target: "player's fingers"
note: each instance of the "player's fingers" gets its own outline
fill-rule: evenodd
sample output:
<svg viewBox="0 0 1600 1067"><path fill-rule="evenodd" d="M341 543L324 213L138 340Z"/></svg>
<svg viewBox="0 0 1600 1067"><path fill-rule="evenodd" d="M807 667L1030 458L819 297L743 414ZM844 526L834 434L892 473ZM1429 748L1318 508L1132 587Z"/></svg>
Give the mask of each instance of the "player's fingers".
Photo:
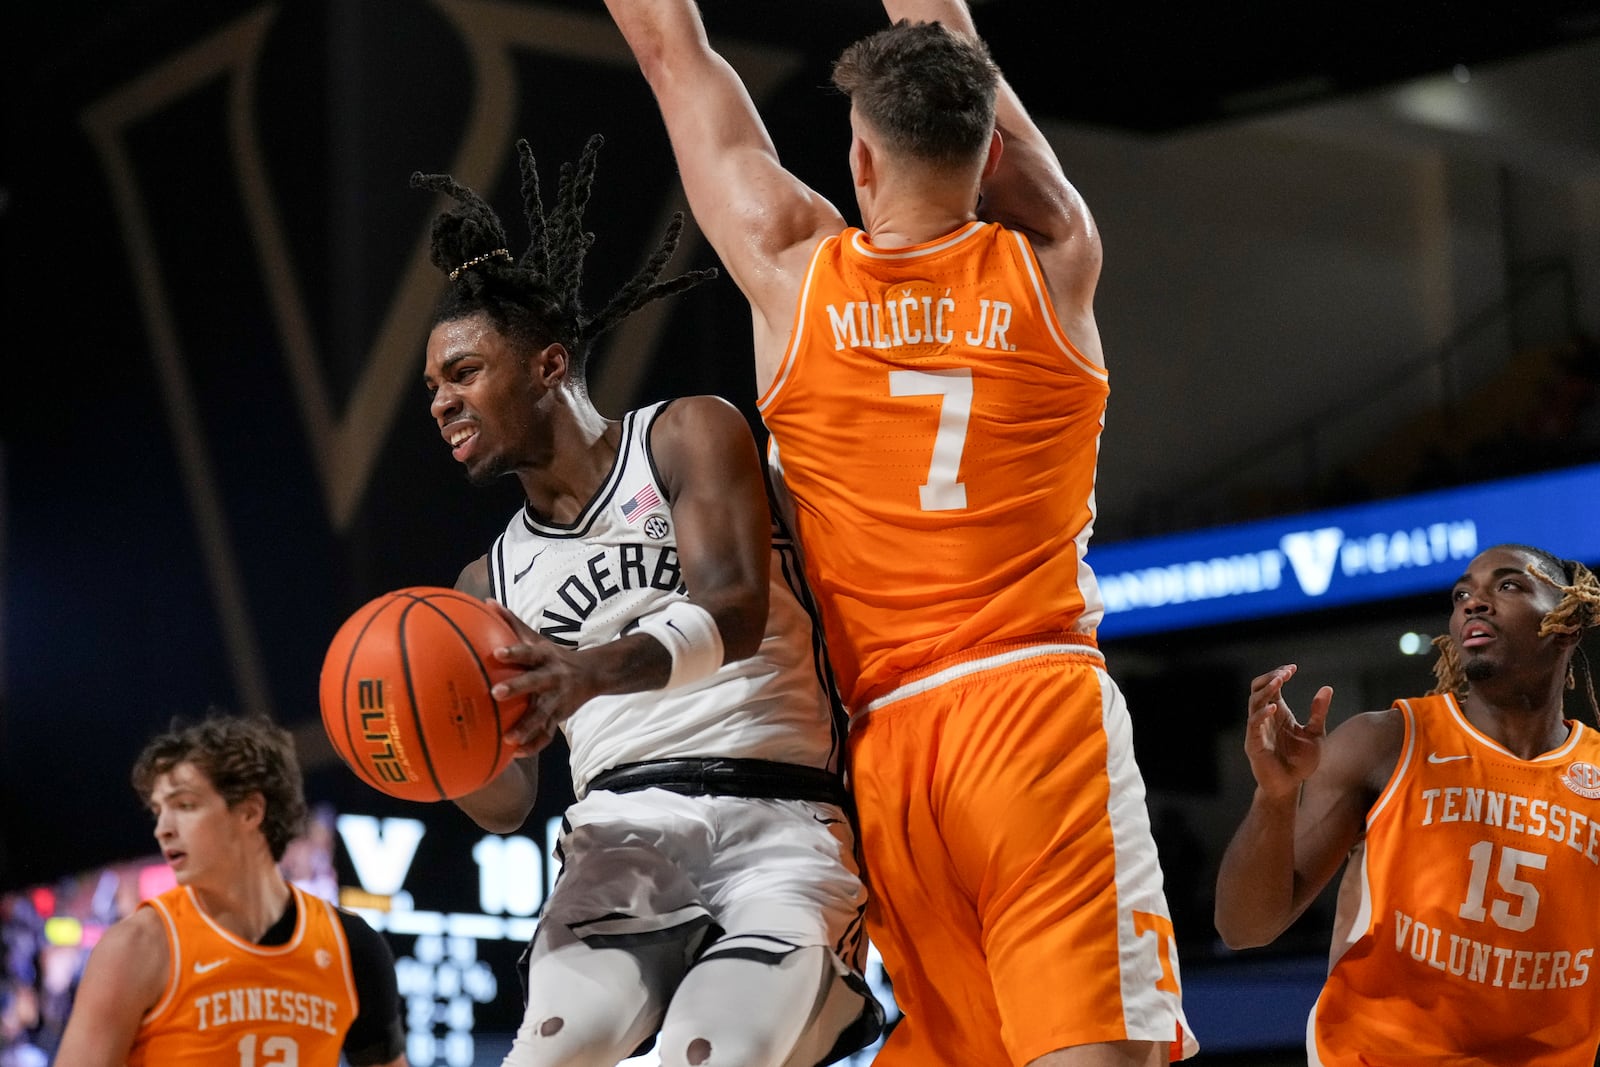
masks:
<svg viewBox="0 0 1600 1067"><path fill-rule="evenodd" d="M1291 665L1277 668L1254 679L1252 683L1248 704L1249 714L1255 714L1273 702L1280 700L1281 689L1285 680L1292 675L1295 668Z"/></svg>
<svg viewBox="0 0 1600 1067"><path fill-rule="evenodd" d="M513 700L522 696L534 697L547 691L557 683L549 672L538 669L542 665L542 661L533 663L509 661L517 665L530 668L511 678L498 682L492 687L491 692L495 699L501 701Z"/></svg>
<svg viewBox="0 0 1600 1067"><path fill-rule="evenodd" d="M1296 665L1286 664L1275 668L1258 676L1252 680L1251 687L1252 694L1263 691L1279 689L1283 683L1294 674L1297 669Z"/></svg>
<svg viewBox="0 0 1600 1067"><path fill-rule="evenodd" d="M519 642L494 649L495 658L505 664L527 668L535 668L543 665L550 660L549 649L542 644L527 642Z"/></svg>
<svg viewBox="0 0 1600 1067"><path fill-rule="evenodd" d="M537 751L548 745L554 735L557 723L553 715L540 707L536 700L530 700L527 711L503 735L505 742L517 746L520 754L524 754L522 750Z"/></svg>
<svg viewBox="0 0 1600 1067"><path fill-rule="evenodd" d="M485 602L518 636L524 642L528 642L537 637L536 633L523 619L497 600L490 598Z"/></svg>
<svg viewBox="0 0 1600 1067"><path fill-rule="evenodd" d="M530 741L517 743L513 745L515 758L527 758L535 756L550 744L550 736L541 734L534 737ZM513 744L508 738L507 744Z"/></svg>
<svg viewBox="0 0 1600 1067"><path fill-rule="evenodd" d="M1318 690L1313 699L1306 724L1307 731L1319 734L1325 732L1325 724L1331 705L1333 690L1332 686L1323 686Z"/></svg>

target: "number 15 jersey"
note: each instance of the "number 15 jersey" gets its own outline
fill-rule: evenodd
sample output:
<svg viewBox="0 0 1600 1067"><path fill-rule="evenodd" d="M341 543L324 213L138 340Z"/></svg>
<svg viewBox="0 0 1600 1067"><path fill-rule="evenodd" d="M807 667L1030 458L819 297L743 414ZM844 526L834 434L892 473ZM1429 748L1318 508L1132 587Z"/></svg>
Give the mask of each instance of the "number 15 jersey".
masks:
<svg viewBox="0 0 1600 1067"><path fill-rule="evenodd" d="M1452 696L1397 701L1406 728L1398 767L1368 816L1362 867L1352 873L1361 892L1347 938L1313 1011L1308 1042L1310 1064L1452 1067L1487 1064L1508 1067L1591 1067L1600 1039L1600 872L1600 734L1576 721L1562 746L1524 761L1472 726Z"/></svg>
<svg viewBox="0 0 1600 1067"><path fill-rule="evenodd" d="M1105 371L1072 345L1051 308L1040 266L1026 237L999 225L974 222L940 239L900 249L878 249L856 228L819 242L803 285L788 349L759 407L770 434L769 460L786 491L808 578L821 607L831 662L853 713L921 666L983 644L1071 633L1090 644L1102 612L1099 590L1083 558L1093 524L1095 473L1108 388Z"/></svg>

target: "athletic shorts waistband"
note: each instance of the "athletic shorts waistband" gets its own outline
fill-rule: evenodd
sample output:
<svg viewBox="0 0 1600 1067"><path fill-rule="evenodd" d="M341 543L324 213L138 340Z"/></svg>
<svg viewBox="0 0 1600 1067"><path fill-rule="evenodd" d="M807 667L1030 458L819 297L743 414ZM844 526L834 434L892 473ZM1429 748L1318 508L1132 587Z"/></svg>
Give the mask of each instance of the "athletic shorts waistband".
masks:
<svg viewBox="0 0 1600 1067"><path fill-rule="evenodd" d="M589 782L586 792L601 790L624 793L656 787L687 796L723 796L756 799L798 800L847 806L847 795L841 774L820 768L758 759L736 758L681 758L626 763L602 772Z"/></svg>
<svg viewBox="0 0 1600 1067"><path fill-rule="evenodd" d="M1011 666L1041 657L1061 655L1086 658L1103 665L1104 657L1092 636L1070 632L1057 632L986 644L941 658L926 666L902 676L894 687L872 698L860 708L851 710L851 723L858 722L867 715L886 706L980 672Z"/></svg>

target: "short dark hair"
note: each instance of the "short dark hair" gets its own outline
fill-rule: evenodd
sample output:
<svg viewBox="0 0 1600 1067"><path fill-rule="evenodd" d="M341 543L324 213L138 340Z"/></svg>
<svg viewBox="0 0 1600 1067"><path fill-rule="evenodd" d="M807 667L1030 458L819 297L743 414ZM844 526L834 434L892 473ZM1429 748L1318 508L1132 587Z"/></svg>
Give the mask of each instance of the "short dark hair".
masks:
<svg viewBox="0 0 1600 1067"><path fill-rule="evenodd" d="M714 269L688 272L664 283L656 280L677 247L684 221L682 213L675 213L660 243L643 268L592 317L585 312L580 297L584 259L596 236L581 227L603 138L596 134L589 139L576 166L569 162L561 166L555 207L547 217L541 196L537 164L526 139L517 142L525 218L532 238L526 251L514 258L501 220L481 197L446 174L412 174L411 186L449 194L458 205L437 215L432 223L430 259L451 281L435 308L431 326L481 313L523 351L559 342L569 351L572 383L586 389L588 344L646 303L691 287L717 275Z"/></svg>
<svg viewBox="0 0 1600 1067"><path fill-rule="evenodd" d="M143 803L149 804L157 779L185 761L203 773L231 808L256 793L262 794L265 809L261 828L275 861L281 860L288 844L301 833L307 814L302 777L292 735L264 715L229 715L213 708L200 722L189 723L175 717L168 730L149 741L136 761L131 774L132 785Z"/></svg>
<svg viewBox="0 0 1600 1067"><path fill-rule="evenodd" d="M995 126L995 103L1000 74L982 40L951 32L939 23L915 23L904 20L847 46L833 66L833 81L870 125L886 139L891 150L939 167L966 165L985 151Z"/></svg>

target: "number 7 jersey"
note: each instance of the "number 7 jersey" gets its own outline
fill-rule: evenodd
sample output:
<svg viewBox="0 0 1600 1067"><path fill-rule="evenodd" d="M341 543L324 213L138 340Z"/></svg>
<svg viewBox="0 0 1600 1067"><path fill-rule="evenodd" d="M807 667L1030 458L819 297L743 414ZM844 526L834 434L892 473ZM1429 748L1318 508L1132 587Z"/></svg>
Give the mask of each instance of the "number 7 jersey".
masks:
<svg viewBox="0 0 1600 1067"><path fill-rule="evenodd" d="M1470 724L1452 696L1397 701L1406 726L1398 768L1369 813L1361 868L1351 872L1361 893L1346 941L1313 1011L1307 1045L1311 1065L1478 1065L1592 1067L1600 1037L1600 905L1600 734L1570 719L1571 734L1557 750L1522 761Z"/></svg>
<svg viewBox="0 0 1600 1067"><path fill-rule="evenodd" d="M974 222L938 240L899 249L876 249L857 228L819 242L803 284L788 349L759 407L770 434L769 460L785 491L810 582L821 607L829 652L842 692L854 712L919 666L981 645L1069 633L1090 644L1102 611L1098 588L1083 558L1093 524L1095 473L1108 388L1105 371L1069 341L1050 306L1038 260L1024 235L995 224Z"/></svg>

